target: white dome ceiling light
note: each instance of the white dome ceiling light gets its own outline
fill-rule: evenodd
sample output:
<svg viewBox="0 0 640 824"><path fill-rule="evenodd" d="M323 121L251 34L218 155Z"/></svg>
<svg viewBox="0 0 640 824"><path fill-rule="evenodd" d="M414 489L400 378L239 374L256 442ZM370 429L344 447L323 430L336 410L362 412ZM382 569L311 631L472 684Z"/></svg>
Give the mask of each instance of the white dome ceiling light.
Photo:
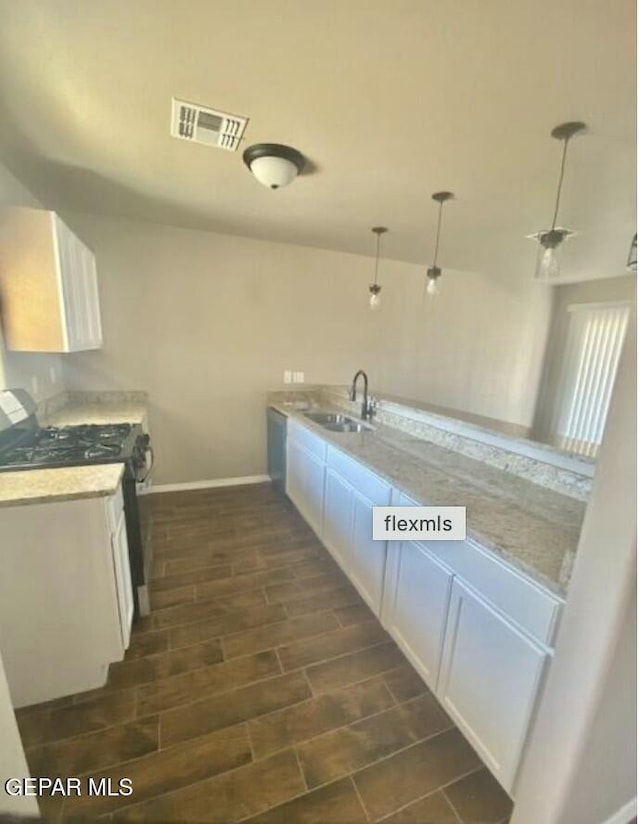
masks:
<svg viewBox="0 0 640 824"><path fill-rule="evenodd" d="M243 161L258 181L265 186L272 189L277 189L290 184L303 169L306 162L304 156L294 148L279 144L266 143L252 145L243 152Z"/></svg>

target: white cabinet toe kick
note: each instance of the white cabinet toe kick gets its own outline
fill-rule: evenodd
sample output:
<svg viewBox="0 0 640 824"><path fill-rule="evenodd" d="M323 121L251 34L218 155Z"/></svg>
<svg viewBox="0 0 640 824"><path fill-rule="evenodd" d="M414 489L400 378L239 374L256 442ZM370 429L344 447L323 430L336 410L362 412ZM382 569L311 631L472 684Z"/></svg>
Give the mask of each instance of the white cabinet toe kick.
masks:
<svg viewBox="0 0 640 824"><path fill-rule="evenodd" d="M553 647L564 600L474 541L372 541L372 507L420 505L392 488L389 483L295 420L289 421L287 442L287 494L454 721L507 792L513 794L522 757Z"/></svg>

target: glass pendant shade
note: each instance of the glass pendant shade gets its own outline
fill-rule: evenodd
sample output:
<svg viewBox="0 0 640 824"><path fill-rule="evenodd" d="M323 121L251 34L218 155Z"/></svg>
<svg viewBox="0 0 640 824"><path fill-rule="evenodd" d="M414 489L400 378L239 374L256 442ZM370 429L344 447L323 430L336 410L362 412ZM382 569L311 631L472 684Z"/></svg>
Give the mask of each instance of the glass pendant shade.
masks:
<svg viewBox="0 0 640 824"><path fill-rule="evenodd" d="M427 283L426 292L429 297L434 297L440 294L441 290L440 285L440 277L441 271L439 267L431 267L427 273Z"/></svg>
<svg viewBox="0 0 640 824"><path fill-rule="evenodd" d="M557 279L560 273L560 265L564 241L570 233L567 230L558 229L545 232L541 232L538 236L539 242L535 276L536 279L543 282L551 282Z"/></svg>
<svg viewBox="0 0 640 824"><path fill-rule="evenodd" d="M538 249L538 255L535 278L538 280L546 282L552 281L558 278L560 271L560 261L562 246L560 245L554 248L540 245Z"/></svg>
<svg viewBox="0 0 640 824"><path fill-rule="evenodd" d="M369 288L369 309L373 311L379 309L381 301L380 294L382 288L378 286L373 284Z"/></svg>

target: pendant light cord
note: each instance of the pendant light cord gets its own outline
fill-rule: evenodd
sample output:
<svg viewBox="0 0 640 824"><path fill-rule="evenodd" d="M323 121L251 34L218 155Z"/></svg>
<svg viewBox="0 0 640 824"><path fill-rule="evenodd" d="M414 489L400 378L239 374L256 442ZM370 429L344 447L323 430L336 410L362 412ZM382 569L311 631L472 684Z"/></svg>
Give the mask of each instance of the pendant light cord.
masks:
<svg viewBox="0 0 640 824"><path fill-rule="evenodd" d="M436 239L434 253L433 266L435 269L437 262L437 258L439 247L439 243L441 223L443 203L443 201L440 201L439 206L438 219L437 224L436 235Z"/></svg>
<svg viewBox="0 0 640 824"><path fill-rule="evenodd" d="M380 233L376 233L376 256L374 278L374 285L377 285L378 271L379 264L380 246Z"/></svg>
<svg viewBox="0 0 640 824"><path fill-rule="evenodd" d="M559 210L560 198L564 175L567 150L569 138L565 137L564 142L559 178L553 219L551 228L551 232L555 230Z"/></svg>

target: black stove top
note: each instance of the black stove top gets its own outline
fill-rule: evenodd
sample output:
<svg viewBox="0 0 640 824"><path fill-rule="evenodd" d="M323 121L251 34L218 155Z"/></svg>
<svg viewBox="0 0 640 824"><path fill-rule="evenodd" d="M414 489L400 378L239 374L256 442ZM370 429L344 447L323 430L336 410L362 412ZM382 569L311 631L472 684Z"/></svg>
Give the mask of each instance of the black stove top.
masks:
<svg viewBox="0 0 640 824"><path fill-rule="evenodd" d="M33 424L24 428L15 427L0 433L0 471L115 462L135 462L142 457L147 440L140 426L127 423L82 425L55 427L39 427Z"/></svg>

